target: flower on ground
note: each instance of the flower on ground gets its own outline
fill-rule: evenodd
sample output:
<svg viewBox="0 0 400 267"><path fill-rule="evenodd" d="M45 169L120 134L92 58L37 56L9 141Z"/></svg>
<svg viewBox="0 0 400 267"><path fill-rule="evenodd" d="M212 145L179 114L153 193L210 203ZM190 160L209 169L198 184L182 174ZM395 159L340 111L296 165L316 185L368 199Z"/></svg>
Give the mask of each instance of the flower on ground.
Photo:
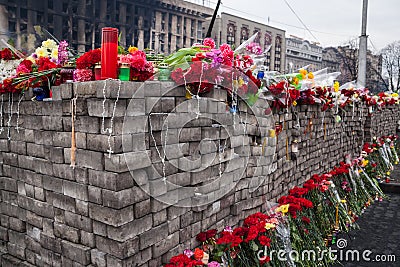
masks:
<svg viewBox="0 0 400 267"><path fill-rule="evenodd" d="M185 255L190 258L195 254L189 249L185 249L187 250L184 250L184 255Z"/></svg>
<svg viewBox="0 0 400 267"><path fill-rule="evenodd" d="M271 223L266 223L265 225L265 229L267 229L267 230L275 228L275 224Z"/></svg>
<svg viewBox="0 0 400 267"><path fill-rule="evenodd" d="M204 251L198 248L196 248L194 252L194 257L196 260L200 260L203 259L204 253Z"/></svg>
<svg viewBox="0 0 400 267"><path fill-rule="evenodd" d="M286 214L289 210L289 204L284 204L286 205L282 205L278 207L275 211L277 212L281 212L282 214Z"/></svg>

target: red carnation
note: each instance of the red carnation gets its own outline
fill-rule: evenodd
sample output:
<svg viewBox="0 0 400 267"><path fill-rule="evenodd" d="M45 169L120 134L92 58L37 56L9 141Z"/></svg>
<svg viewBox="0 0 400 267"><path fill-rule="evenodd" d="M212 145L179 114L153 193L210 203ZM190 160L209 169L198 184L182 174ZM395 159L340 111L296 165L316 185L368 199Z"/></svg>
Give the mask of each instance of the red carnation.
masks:
<svg viewBox="0 0 400 267"><path fill-rule="evenodd" d="M205 242L207 240L207 236L206 232L203 232L199 233L196 237L196 239L200 242Z"/></svg>
<svg viewBox="0 0 400 267"><path fill-rule="evenodd" d="M246 243L250 242L250 241L255 239L258 235L259 232L257 227L255 226L251 226L249 229L248 235L247 236L245 240Z"/></svg>
<svg viewBox="0 0 400 267"><path fill-rule="evenodd" d="M269 248L271 241L271 239L264 235L262 235L258 237L258 240L262 246L268 246Z"/></svg>
<svg viewBox="0 0 400 267"><path fill-rule="evenodd" d="M302 220L303 222L307 224L311 223L310 222L310 219L308 217L304 216L303 215Z"/></svg>
<svg viewBox="0 0 400 267"><path fill-rule="evenodd" d="M215 229L210 229L212 230L208 230L206 233L206 236L207 240L211 238L215 237L216 233L217 235L217 230Z"/></svg>

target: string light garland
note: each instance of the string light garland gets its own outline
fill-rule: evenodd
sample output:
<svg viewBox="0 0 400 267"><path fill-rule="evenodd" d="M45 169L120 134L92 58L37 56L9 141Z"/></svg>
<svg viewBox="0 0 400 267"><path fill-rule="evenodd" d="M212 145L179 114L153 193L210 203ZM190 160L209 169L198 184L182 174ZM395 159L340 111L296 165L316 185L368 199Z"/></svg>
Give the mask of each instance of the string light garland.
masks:
<svg viewBox="0 0 400 267"><path fill-rule="evenodd" d="M18 102L17 109L17 115L16 126L16 130L19 134L19 126L20 110L20 104L24 96L24 92L23 92L20 97Z"/></svg>
<svg viewBox="0 0 400 267"><path fill-rule="evenodd" d="M10 132L11 128L12 113L13 109L13 93L9 93L9 118L7 124L7 139L10 140L11 140Z"/></svg>
<svg viewBox="0 0 400 267"><path fill-rule="evenodd" d="M1 134L4 130L3 125L3 113L4 97L3 99L4 95L2 93L1 98L0 113L0 132Z"/></svg>
<svg viewBox="0 0 400 267"><path fill-rule="evenodd" d="M117 104L119 100L121 87L121 83L122 83L120 79L113 79L109 78L104 81L103 92L103 96L102 109L103 107L102 116L102 133L107 133L108 137L107 141L109 148L107 151L109 155L109 159L111 156L114 151L112 150L111 139L113 133L114 121ZM106 128L105 127L105 117L106 113L105 104L107 99L106 96L106 87L107 81L118 81L118 87L116 99L114 103L112 111L112 115L110 119L110 126Z"/></svg>

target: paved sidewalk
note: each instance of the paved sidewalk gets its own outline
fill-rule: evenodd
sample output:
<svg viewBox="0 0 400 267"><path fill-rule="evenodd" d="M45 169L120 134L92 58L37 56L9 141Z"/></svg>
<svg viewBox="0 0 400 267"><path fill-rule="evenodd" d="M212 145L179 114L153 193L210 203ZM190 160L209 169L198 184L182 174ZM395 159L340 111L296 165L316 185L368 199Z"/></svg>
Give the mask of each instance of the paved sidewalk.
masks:
<svg viewBox="0 0 400 267"><path fill-rule="evenodd" d="M382 202L376 202L371 205L360 218L358 222L360 229L350 231L349 233L340 235L339 238L343 238L347 241L347 245L342 250L344 260L346 257L346 252L350 250L359 250L360 261L351 261L352 257L350 253L347 253L349 261L341 261L344 267L392 267L400 267L400 194L388 194L389 200L385 200ZM377 262L374 257L377 255L395 255L395 262ZM366 254L371 260L371 262L362 261L363 256L362 255L365 250L369 250L373 252L370 255ZM337 254L338 260L340 256L340 249ZM339 263L334 266L341 266ZM383 256L379 259L385 258Z"/></svg>

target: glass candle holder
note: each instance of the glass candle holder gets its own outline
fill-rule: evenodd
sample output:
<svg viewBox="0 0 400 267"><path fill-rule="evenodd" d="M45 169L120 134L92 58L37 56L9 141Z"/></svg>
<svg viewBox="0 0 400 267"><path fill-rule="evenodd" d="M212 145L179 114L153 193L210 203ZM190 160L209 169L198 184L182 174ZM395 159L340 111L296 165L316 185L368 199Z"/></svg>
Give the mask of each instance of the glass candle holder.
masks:
<svg viewBox="0 0 400 267"><path fill-rule="evenodd" d="M96 64L94 68L94 72L95 80L102 80L101 68L101 64Z"/></svg>
<svg viewBox="0 0 400 267"><path fill-rule="evenodd" d="M168 81L170 78L171 70L170 72L169 65L165 63L160 63L158 66L158 74L159 72L158 80L161 81Z"/></svg>
<svg viewBox="0 0 400 267"><path fill-rule="evenodd" d="M104 79L110 78L115 79L117 78L117 68L118 46L118 29L114 28L107 28L102 28L102 34L101 57L101 66L102 64L101 73L101 78Z"/></svg>
<svg viewBox="0 0 400 267"><path fill-rule="evenodd" d="M62 79L61 82L64 83L68 83L73 82L73 76L74 68L62 68L60 72L61 78Z"/></svg>
<svg viewBox="0 0 400 267"><path fill-rule="evenodd" d="M123 81L129 81L130 79L130 65L126 63L122 63L120 67L119 68L119 74L118 78Z"/></svg>

